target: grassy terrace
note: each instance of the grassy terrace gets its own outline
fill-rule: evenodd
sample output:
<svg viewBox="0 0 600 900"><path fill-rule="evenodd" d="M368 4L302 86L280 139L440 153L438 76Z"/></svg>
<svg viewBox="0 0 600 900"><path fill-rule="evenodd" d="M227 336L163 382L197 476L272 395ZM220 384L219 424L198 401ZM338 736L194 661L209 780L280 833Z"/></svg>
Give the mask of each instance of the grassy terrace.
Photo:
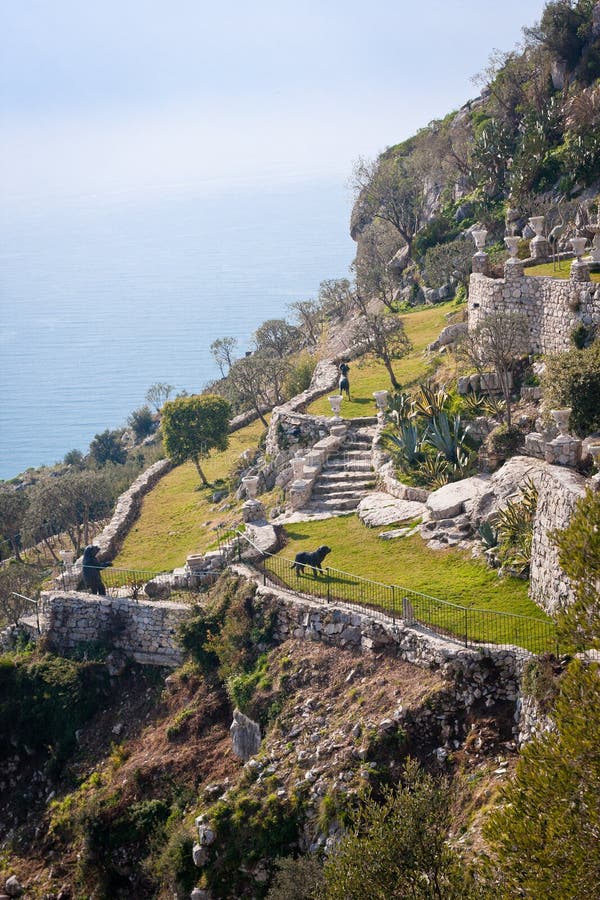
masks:
<svg viewBox="0 0 600 900"><path fill-rule="evenodd" d="M409 385L428 376L434 370L435 360L427 361L423 355L424 349L437 338L440 332L447 325L446 315L450 312L458 311L460 307L451 302L430 307L423 308L402 315L406 332L413 345L413 350L404 358L394 363L393 367L397 378L404 388ZM352 362L350 371L351 401L343 400L341 414L345 418L375 415L377 411L373 394L375 390L390 389L389 376L382 363L367 355L365 358ZM307 412L316 415L331 415L331 408L326 395L311 404Z"/></svg>
<svg viewBox="0 0 600 900"><path fill-rule="evenodd" d="M561 260L555 268L554 263L548 263L536 266L525 268L525 275L530 276L543 276L564 279L569 279L572 260ZM590 276L593 282L600 282L600 272L592 272Z"/></svg>
<svg viewBox="0 0 600 900"><path fill-rule="evenodd" d="M203 489L193 463L186 463L169 472L144 499L140 516L128 535L120 552L112 564L116 567L160 571L183 565L188 554L205 551L216 544L215 526L219 524L227 526L240 520L234 509L223 512L218 512L218 506L209 501L217 486ZM259 420L231 434L228 450L213 454L203 464L203 469L209 481L225 480L244 450L254 448L265 429Z"/></svg>
<svg viewBox="0 0 600 900"><path fill-rule="evenodd" d="M309 570L299 577L279 558L292 559L299 550L313 549L325 543L333 549L325 563L341 573L333 573L329 586L330 596L389 608L392 601L401 610L402 591L394 598L391 591L364 586L342 573L352 573L385 585L394 585L454 604L481 609L483 613L469 616L469 633L474 639L498 643L513 643L537 651L545 649L540 643L540 635L547 633L543 623L550 623L549 618L528 598L526 582L513 578L498 579L497 573L458 550L430 551L418 535L386 542L378 537L378 529L366 529L354 514L333 520L315 521L287 526L288 544L267 566L288 586L326 596L328 589L326 576L319 576L315 579ZM411 602L417 616L460 636L464 633L464 614L411 596ZM539 630L524 621L514 630L514 623L498 613L532 617L540 622Z"/></svg>

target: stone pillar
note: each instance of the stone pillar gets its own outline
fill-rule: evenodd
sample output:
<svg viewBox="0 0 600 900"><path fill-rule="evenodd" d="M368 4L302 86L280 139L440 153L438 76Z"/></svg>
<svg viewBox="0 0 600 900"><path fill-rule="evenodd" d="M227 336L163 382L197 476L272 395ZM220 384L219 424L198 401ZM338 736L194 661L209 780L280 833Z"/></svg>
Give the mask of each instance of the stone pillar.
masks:
<svg viewBox="0 0 600 900"><path fill-rule="evenodd" d="M530 250L532 258L540 261L550 259L550 254L549 243L545 237L541 235L537 236L530 241Z"/></svg>
<svg viewBox="0 0 600 900"><path fill-rule="evenodd" d="M265 521L266 517L265 509L263 505L259 500L253 499L249 499L243 504L242 511L242 515L243 521L247 523L252 522Z"/></svg>
<svg viewBox="0 0 600 900"><path fill-rule="evenodd" d="M560 434L559 436L545 445L545 461L551 464L576 468L581 461L582 449L582 441L567 434Z"/></svg>
<svg viewBox="0 0 600 900"><path fill-rule="evenodd" d="M570 280L577 283L590 282L590 271L587 263L580 259L575 259L571 265Z"/></svg>
<svg viewBox="0 0 600 900"><path fill-rule="evenodd" d="M513 280L524 276L524 265L522 261L516 258L509 258L504 265L504 276L506 280Z"/></svg>
<svg viewBox="0 0 600 900"><path fill-rule="evenodd" d="M488 276L490 275L489 255L483 251L477 251L472 258L472 272L475 274L482 274Z"/></svg>

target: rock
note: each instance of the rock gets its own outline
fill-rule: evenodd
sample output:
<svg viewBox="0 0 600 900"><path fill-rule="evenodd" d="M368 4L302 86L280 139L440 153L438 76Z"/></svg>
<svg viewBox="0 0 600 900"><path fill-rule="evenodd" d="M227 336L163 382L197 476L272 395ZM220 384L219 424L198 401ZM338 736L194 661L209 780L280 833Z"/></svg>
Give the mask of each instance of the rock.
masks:
<svg viewBox="0 0 600 900"><path fill-rule="evenodd" d="M396 523L409 522L424 515L425 511L425 504L416 501L397 499L387 493L377 492L371 492L360 501L357 511L360 519L369 527L378 527Z"/></svg>
<svg viewBox="0 0 600 900"><path fill-rule="evenodd" d="M208 860L208 854L207 850L197 843L194 843L192 851L192 855L193 861L195 866L200 868L204 866Z"/></svg>
<svg viewBox="0 0 600 900"><path fill-rule="evenodd" d="M438 346L447 346L454 343L467 332L468 325L465 321L464 323L455 323L444 328L437 339Z"/></svg>
<svg viewBox="0 0 600 900"><path fill-rule="evenodd" d="M127 668L127 657L122 651L114 650L107 655L105 663L106 667L110 676L115 677L121 676Z"/></svg>
<svg viewBox="0 0 600 900"><path fill-rule="evenodd" d="M171 593L171 587L169 583L165 581L156 580L152 580L146 583L143 590L148 598L158 600L164 600L168 599Z"/></svg>
<svg viewBox="0 0 600 900"><path fill-rule="evenodd" d="M260 728L258 724L243 714L240 710L236 708L233 714L233 721L230 729L232 740L232 749L234 754L245 762L257 753L260 747L261 739Z"/></svg>
<svg viewBox="0 0 600 900"><path fill-rule="evenodd" d="M210 900L210 894L208 891L197 888L194 888L190 895L190 900Z"/></svg>
<svg viewBox="0 0 600 900"><path fill-rule="evenodd" d="M485 489L465 502L465 511L475 526L495 515L499 508L503 507L508 499L518 494L519 488L528 477L536 484L547 465L543 461L533 457L523 456L514 456L490 476Z"/></svg>
<svg viewBox="0 0 600 900"><path fill-rule="evenodd" d="M426 503L426 507L433 519L439 519L452 518L462 513L466 503L474 500L488 489L490 477L483 475L477 475L460 481L445 485L432 493Z"/></svg>
<svg viewBox="0 0 600 900"><path fill-rule="evenodd" d="M22 895L24 890L18 880L16 876L13 875L8 878L5 883L5 890L9 897L18 897Z"/></svg>

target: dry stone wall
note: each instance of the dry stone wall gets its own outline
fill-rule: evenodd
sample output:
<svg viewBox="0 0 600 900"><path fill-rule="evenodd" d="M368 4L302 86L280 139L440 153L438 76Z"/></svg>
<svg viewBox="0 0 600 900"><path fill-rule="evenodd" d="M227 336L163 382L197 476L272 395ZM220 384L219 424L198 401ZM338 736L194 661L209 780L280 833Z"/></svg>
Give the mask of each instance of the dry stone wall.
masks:
<svg viewBox="0 0 600 900"><path fill-rule="evenodd" d="M82 644L101 641L111 648L120 650L127 656L142 664L175 667L182 663L183 655L177 641L178 627L190 616L190 608L187 604L157 601L153 602L94 597L81 593L46 592L42 594L41 619L41 632L57 652L67 653Z"/></svg>
<svg viewBox="0 0 600 900"><path fill-rule="evenodd" d="M600 285L593 283L584 283L545 277L521 276L498 279L493 279L481 274L472 274L470 280L468 317L469 329L473 329L490 311L517 312L526 314L529 333L529 351L533 353L547 353L562 352L572 347L571 336L573 330L582 324L587 328L600 326Z"/></svg>
<svg viewBox="0 0 600 900"><path fill-rule="evenodd" d="M569 580L560 567L556 547L550 536L554 530L564 529L569 523L577 501L584 496L586 488L586 480L572 470L555 466L548 466L540 471L538 478L538 502L534 525L530 579L530 595L535 602L550 614L574 601L574 592Z"/></svg>

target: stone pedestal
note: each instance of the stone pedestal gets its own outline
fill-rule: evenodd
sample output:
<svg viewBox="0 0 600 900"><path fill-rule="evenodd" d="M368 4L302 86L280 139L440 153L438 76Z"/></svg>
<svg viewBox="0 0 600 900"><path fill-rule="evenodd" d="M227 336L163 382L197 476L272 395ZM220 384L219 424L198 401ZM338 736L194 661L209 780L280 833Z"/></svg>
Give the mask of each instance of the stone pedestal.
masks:
<svg viewBox="0 0 600 900"><path fill-rule="evenodd" d="M545 459L545 442L543 434L536 432L532 432L525 436L525 454L531 456L542 459Z"/></svg>
<svg viewBox="0 0 600 900"><path fill-rule="evenodd" d="M345 437L347 430L347 426L339 422L330 426L330 435L334 437L341 438Z"/></svg>
<svg viewBox="0 0 600 900"><path fill-rule="evenodd" d="M477 251L472 258L472 272L475 274L482 274L488 276L490 273L489 255L483 251Z"/></svg>
<svg viewBox="0 0 600 900"><path fill-rule="evenodd" d="M504 278L508 280L524 277L524 266L522 261L516 258L511 258L504 264Z"/></svg>
<svg viewBox="0 0 600 900"><path fill-rule="evenodd" d="M244 522L248 522L265 521L266 518L265 509L262 503L255 499L249 499L243 504L242 511L242 517Z"/></svg>
<svg viewBox="0 0 600 900"><path fill-rule="evenodd" d="M289 502L292 509L293 510L301 509L309 500L311 492L311 481L304 479L295 480L290 487L288 493Z"/></svg>
<svg viewBox="0 0 600 900"><path fill-rule="evenodd" d="M532 259L541 260L546 260L550 258L550 250L548 240L543 236L537 235L530 241L530 251Z"/></svg>
<svg viewBox="0 0 600 900"><path fill-rule="evenodd" d="M581 259L577 259L572 262L570 276L570 280L577 283L586 282L590 282L590 274L589 265Z"/></svg>
<svg viewBox="0 0 600 900"><path fill-rule="evenodd" d="M581 460L582 448L582 441L566 434L562 434L545 445L545 461L551 464L570 467L574 468L577 467Z"/></svg>

